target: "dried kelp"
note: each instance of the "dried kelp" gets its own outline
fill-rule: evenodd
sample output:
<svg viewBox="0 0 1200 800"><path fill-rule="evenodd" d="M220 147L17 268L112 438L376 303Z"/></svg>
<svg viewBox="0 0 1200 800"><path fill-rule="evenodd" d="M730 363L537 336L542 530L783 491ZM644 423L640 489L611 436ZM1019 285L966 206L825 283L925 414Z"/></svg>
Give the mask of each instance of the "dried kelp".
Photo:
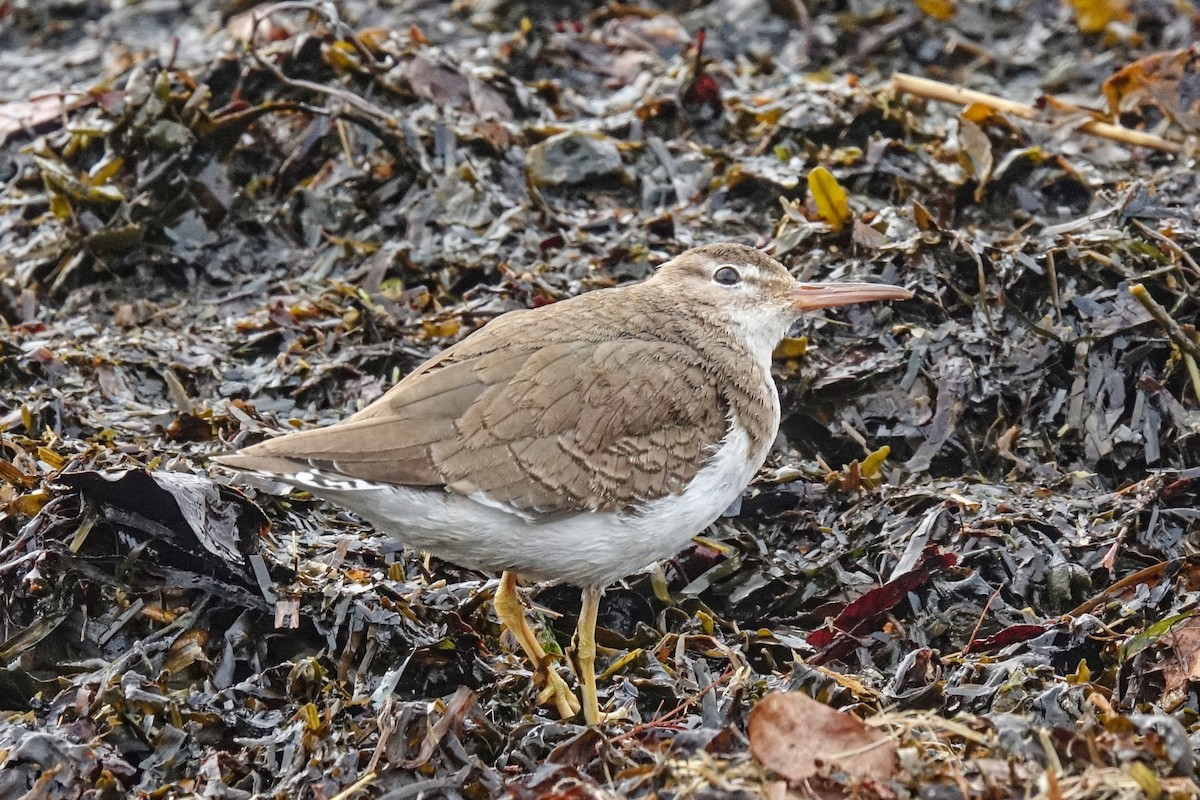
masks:
<svg viewBox="0 0 1200 800"><path fill-rule="evenodd" d="M708 3L609 6L460 3L405 7L348 0L339 4L83 4L0 4L0 472L0 794L51 797L200 794L239 797L979 796L1195 797L1200 578L1196 549L1200 185L1194 167L1194 14L1117 2L998 6L965 3ZM599 621L603 702L628 709L627 721L592 731L531 706L530 668L490 611L495 580L403 549L338 507L208 470L207 456L285 429L344 418L427 357L500 314L643 277L673 252L720 238L766 245L803 279L887 279L915 290L914 302L813 316L776 355L784 429L767 467L731 513L684 553L608 591ZM569 651L579 594L547 585L531 590L550 652ZM896 71L985 94L963 109L897 92ZM1170 144L1164 149L1080 133L1118 126ZM819 727L797 731L798 692L826 706ZM790 758L816 735L831 748L827 757Z"/></svg>

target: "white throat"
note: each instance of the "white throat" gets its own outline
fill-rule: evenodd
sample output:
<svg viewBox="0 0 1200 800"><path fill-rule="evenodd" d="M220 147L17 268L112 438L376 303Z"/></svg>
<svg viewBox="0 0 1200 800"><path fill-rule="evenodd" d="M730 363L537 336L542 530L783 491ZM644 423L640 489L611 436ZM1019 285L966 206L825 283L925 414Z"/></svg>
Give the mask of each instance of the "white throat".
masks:
<svg viewBox="0 0 1200 800"><path fill-rule="evenodd" d="M738 309L729 315L729 321L734 328L739 331L740 336L765 372L770 376L771 357L774 350L787 333L794 320L784 316L758 310L748 310Z"/></svg>

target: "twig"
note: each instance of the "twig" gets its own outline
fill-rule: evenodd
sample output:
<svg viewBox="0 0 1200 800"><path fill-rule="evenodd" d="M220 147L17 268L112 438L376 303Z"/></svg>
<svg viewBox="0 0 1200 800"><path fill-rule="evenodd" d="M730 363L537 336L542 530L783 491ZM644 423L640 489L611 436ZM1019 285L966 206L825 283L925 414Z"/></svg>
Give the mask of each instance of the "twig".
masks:
<svg viewBox="0 0 1200 800"><path fill-rule="evenodd" d="M377 714L378 740L370 760L367 765L367 773L374 776L377 772L379 762L390 738L397 728L397 724L394 709L394 695L389 694L384 704L384 708Z"/></svg>
<svg viewBox="0 0 1200 800"><path fill-rule="evenodd" d="M1120 202L1088 214L1085 216L1054 225L1042 227L1041 234L1047 237L1055 237L1078 230L1118 212L1129 199L1129 194Z"/></svg>
<svg viewBox="0 0 1200 800"><path fill-rule="evenodd" d="M455 774L421 780L392 790L380 796L377 800L408 800L412 798L428 796L440 796L447 790L460 788L466 784L467 777L473 768L473 764L469 763Z"/></svg>
<svg viewBox="0 0 1200 800"><path fill-rule="evenodd" d="M326 85L303 79L292 78L284 74L278 66L264 58L255 50L250 53L252 58L262 67L273 74L280 83L290 87L303 89L339 100L369 117L391 128L398 128L397 119L381 108L361 97L338 87Z"/></svg>
<svg viewBox="0 0 1200 800"><path fill-rule="evenodd" d="M249 53L254 62L270 73L283 85L320 94L342 102L342 108L335 110L305 108L313 113L323 113L338 119L344 119L364 127L383 142L390 152L415 173L425 172L419 160L409 147L401 132L398 119L382 108L361 97L339 87L329 86L306 80L290 78L279 67L262 56L257 49L250 49Z"/></svg>
<svg viewBox="0 0 1200 800"><path fill-rule="evenodd" d="M1091 612L1103 603L1118 596L1134 587L1144 584L1158 585L1165 579L1172 579L1184 565L1190 569L1200 563L1200 557L1194 554L1181 558L1157 563L1126 576L1104 588L1097 594L1063 616L1067 618L1075 618Z"/></svg>
<svg viewBox="0 0 1200 800"><path fill-rule="evenodd" d="M1131 524L1127 522L1120 527L1112 543L1101 560L1101 565L1111 573L1113 572L1117 555L1124 541Z"/></svg>
<svg viewBox="0 0 1200 800"><path fill-rule="evenodd" d="M1134 296L1167 334L1170 339L1184 354L1189 355L1194 359L1200 359L1200 345L1193 339L1173 320L1165 309L1151 297L1143 284L1139 283L1129 287L1130 294Z"/></svg>
<svg viewBox="0 0 1200 800"><path fill-rule="evenodd" d="M379 775L373 768L352 784L330 798L330 800L349 800L355 796L359 791L363 790L378 780Z"/></svg>
<svg viewBox="0 0 1200 800"><path fill-rule="evenodd" d="M1056 320L1061 323L1062 316L1060 296L1054 250L1047 251L1047 271L1051 300L1056 312Z"/></svg>
<svg viewBox="0 0 1200 800"><path fill-rule="evenodd" d="M804 0L790 0L793 8L801 35L801 53L804 64L811 63L811 48L813 23L811 15Z"/></svg>
<svg viewBox="0 0 1200 800"><path fill-rule="evenodd" d="M436 749L455 726L460 724L475 699L475 693L465 686L460 686L448 702L440 719L428 728L425 738L418 753L414 758L399 761L394 765L406 770L414 770L428 762Z"/></svg>
<svg viewBox="0 0 1200 800"><path fill-rule="evenodd" d="M897 90L923 98L965 105L976 103L1025 119L1037 120L1040 114L1035 107L993 95L903 73L894 73L893 86ZM1174 154L1183 152L1183 146L1158 136L1089 118L1082 122L1077 128L1089 134L1133 145L1142 146ZM1086 109L1078 108L1081 113L1089 113Z"/></svg>
<svg viewBox="0 0 1200 800"><path fill-rule="evenodd" d="M969 653L986 618L988 611L1008 581L1001 583L988 598L981 612L976 624L969 637L968 641L961 651L964 654Z"/></svg>
<svg viewBox="0 0 1200 800"><path fill-rule="evenodd" d="M1200 276L1200 266L1192 256L1185 249L1172 239L1135 218L1131 218L1130 222L1146 236L1160 243L1177 256L1189 269L1196 276Z"/></svg>
<svg viewBox="0 0 1200 800"><path fill-rule="evenodd" d="M906 32L921 22L922 15L914 11L902 13L890 22L865 31L855 47L854 57L855 61L861 61L891 43L896 41Z"/></svg>
<svg viewBox="0 0 1200 800"><path fill-rule="evenodd" d="M960 247L972 258L976 265L977 279L979 289L978 300L979 308L989 332L994 336L998 335L991 317L990 310L987 300L987 284L985 268L981 255L964 236L954 235L953 247Z"/></svg>
<svg viewBox="0 0 1200 800"><path fill-rule="evenodd" d="M685 190L686 186L681 179L673 159L665 144L660 137L651 135L646 138L647 144L667 173L675 195L677 204L683 204L688 200L689 196Z"/></svg>
<svg viewBox="0 0 1200 800"><path fill-rule="evenodd" d="M685 698L676 707L664 714L633 726L631 729L608 740L609 745L632 737L642 732L657 727L662 727L692 706L699 702L705 695L730 678L734 672L733 668L728 668L707 685L699 689L696 693Z"/></svg>
<svg viewBox="0 0 1200 800"><path fill-rule="evenodd" d="M1183 355L1184 359L1194 391L1198 401L1200 401L1200 367L1198 367L1196 358L1186 351Z"/></svg>

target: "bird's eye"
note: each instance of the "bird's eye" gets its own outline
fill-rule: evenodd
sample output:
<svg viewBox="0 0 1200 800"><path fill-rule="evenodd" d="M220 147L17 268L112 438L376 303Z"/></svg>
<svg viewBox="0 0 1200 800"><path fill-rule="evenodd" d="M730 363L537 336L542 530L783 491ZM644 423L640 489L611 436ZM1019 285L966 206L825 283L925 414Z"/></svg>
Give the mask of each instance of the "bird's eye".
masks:
<svg viewBox="0 0 1200 800"><path fill-rule="evenodd" d="M731 286L736 285L741 282L741 276L737 269L731 266L726 265L717 269L713 275L713 280L718 284L725 286Z"/></svg>

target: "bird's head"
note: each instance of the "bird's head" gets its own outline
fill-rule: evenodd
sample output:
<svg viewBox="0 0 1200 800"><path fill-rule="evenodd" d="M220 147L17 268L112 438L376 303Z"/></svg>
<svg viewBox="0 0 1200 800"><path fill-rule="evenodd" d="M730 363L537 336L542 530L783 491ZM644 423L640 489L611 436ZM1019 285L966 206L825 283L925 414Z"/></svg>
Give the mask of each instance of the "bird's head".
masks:
<svg viewBox="0 0 1200 800"><path fill-rule="evenodd" d="M869 301L900 300L911 298L911 292L900 287L886 284L841 282L815 283L797 282L781 263L761 251L740 244L720 243L694 248L663 264L651 280L663 289L675 292L678 300L708 309L744 331L747 338L758 349L765 348L769 353L800 315L807 311Z"/></svg>

